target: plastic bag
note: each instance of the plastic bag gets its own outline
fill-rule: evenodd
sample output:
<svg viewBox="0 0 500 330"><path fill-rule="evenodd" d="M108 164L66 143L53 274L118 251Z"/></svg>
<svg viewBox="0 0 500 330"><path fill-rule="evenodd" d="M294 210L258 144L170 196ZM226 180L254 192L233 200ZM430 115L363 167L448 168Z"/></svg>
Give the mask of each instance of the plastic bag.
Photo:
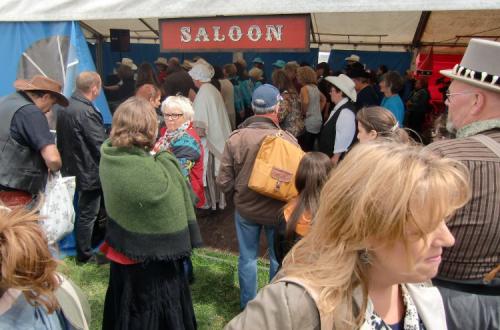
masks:
<svg viewBox="0 0 500 330"><path fill-rule="evenodd" d="M66 177L62 177L60 172L49 175L45 191L43 204L40 210L40 224L46 234L49 244L54 244L65 236L73 231L75 219L75 212L73 204L73 198L76 185L74 176Z"/></svg>

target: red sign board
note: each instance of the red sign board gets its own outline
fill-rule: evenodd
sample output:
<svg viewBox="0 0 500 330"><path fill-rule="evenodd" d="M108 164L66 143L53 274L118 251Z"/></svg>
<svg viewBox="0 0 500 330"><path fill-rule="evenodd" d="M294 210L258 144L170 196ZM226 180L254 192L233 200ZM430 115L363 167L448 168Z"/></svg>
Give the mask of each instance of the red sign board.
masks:
<svg viewBox="0 0 500 330"><path fill-rule="evenodd" d="M255 16L175 19L159 19L161 45L160 46L161 52L205 52L228 51L242 51L246 50L257 51L288 51L305 52L309 51L310 20L308 15L281 15L277 16Z"/></svg>

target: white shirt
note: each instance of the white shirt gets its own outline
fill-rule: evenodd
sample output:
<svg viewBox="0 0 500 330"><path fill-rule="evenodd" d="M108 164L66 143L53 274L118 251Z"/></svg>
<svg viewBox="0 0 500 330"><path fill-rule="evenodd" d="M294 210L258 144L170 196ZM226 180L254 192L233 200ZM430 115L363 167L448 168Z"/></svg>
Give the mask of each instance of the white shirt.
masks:
<svg viewBox="0 0 500 330"><path fill-rule="evenodd" d="M351 111L342 111L340 114L336 123L336 132L335 136L334 149L333 153L336 154L346 152L350 146L356 132L356 125L354 113L351 108ZM339 109L342 106L348 102L348 98L344 98L337 103L331 112L328 118L325 122L324 125L328 122Z"/></svg>

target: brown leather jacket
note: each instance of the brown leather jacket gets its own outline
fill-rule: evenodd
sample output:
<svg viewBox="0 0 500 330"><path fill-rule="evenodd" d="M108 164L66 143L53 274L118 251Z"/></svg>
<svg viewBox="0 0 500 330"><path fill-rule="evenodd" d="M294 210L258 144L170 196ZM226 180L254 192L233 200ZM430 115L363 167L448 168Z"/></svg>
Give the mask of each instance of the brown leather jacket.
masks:
<svg viewBox="0 0 500 330"><path fill-rule="evenodd" d="M234 201L235 207L239 214L245 219L259 224L270 225L275 225L279 214L285 203L281 201L267 197L251 190L248 187L248 183L256 156L259 150L262 141L268 135L275 134L279 130L277 126L270 118L262 116L252 116L239 126L242 127L234 131L226 142L217 179L217 183L222 190L227 194L234 193ZM297 140L289 132L284 132L283 138L297 145Z"/></svg>

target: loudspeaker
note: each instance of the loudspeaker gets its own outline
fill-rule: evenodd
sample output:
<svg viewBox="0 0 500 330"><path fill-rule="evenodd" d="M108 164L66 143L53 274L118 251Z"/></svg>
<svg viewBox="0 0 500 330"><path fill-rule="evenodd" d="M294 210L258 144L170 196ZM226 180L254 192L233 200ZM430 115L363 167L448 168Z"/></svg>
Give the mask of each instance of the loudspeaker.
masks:
<svg viewBox="0 0 500 330"><path fill-rule="evenodd" d="M130 41L130 30L126 29L110 29L111 49L111 51L116 52L127 52L129 51Z"/></svg>

